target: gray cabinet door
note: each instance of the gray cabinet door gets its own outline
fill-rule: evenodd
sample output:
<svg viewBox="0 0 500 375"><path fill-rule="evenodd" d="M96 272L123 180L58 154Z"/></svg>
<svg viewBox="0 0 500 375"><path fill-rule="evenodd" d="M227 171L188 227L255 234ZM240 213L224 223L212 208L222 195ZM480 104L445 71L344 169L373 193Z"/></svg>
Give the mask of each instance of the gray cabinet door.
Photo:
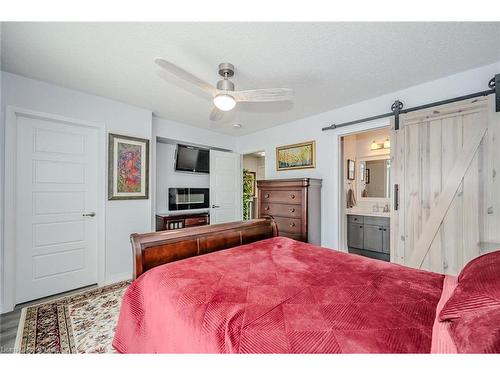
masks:
<svg viewBox="0 0 500 375"><path fill-rule="evenodd" d="M382 230L382 240L383 244L382 251L385 253L389 254L390 252L390 246L389 237L390 239L389 232L390 231L389 227L384 226Z"/></svg>
<svg viewBox="0 0 500 375"><path fill-rule="evenodd" d="M348 226L348 247L350 247L362 249L363 247L363 239L364 235L363 230L363 225L350 223Z"/></svg>
<svg viewBox="0 0 500 375"><path fill-rule="evenodd" d="M364 225L364 245L363 249L368 250L382 252L383 246L383 231L381 226L369 225Z"/></svg>

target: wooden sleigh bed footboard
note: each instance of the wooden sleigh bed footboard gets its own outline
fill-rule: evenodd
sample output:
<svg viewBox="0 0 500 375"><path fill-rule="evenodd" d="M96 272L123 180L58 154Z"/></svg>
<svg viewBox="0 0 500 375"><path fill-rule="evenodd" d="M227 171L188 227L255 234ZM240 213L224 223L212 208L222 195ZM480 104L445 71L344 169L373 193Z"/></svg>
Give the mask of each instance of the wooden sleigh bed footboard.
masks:
<svg viewBox="0 0 500 375"><path fill-rule="evenodd" d="M204 226L182 229L131 235L134 264L134 280L148 270L157 266L186 258L226 249L269 238L278 236L278 229L272 217L267 218Z"/></svg>

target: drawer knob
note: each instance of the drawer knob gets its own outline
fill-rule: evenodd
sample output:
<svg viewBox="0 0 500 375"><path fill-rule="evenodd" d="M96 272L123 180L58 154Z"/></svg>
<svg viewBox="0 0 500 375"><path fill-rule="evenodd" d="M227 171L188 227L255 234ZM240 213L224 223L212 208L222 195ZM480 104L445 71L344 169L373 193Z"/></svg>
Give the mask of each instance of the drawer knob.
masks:
<svg viewBox="0 0 500 375"><path fill-rule="evenodd" d="M270 209L269 205L268 207L267 205L265 208L266 211Z"/></svg>
<svg viewBox="0 0 500 375"><path fill-rule="evenodd" d="M295 227L295 222L294 224L293 222L289 224L289 227Z"/></svg>
<svg viewBox="0 0 500 375"><path fill-rule="evenodd" d="M289 211L291 213L295 212L295 208L290 208Z"/></svg>
<svg viewBox="0 0 500 375"><path fill-rule="evenodd" d="M290 195L291 199L295 199L295 195L293 194Z"/></svg>
<svg viewBox="0 0 500 375"><path fill-rule="evenodd" d="M265 194L265 198L269 198L270 196L270 194Z"/></svg>

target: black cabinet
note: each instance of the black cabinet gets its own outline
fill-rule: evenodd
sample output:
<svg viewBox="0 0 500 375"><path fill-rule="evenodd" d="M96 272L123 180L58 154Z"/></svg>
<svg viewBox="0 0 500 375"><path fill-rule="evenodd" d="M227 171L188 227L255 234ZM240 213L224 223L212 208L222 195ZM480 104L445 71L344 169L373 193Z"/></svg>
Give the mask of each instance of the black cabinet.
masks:
<svg viewBox="0 0 500 375"><path fill-rule="evenodd" d="M383 217L356 215L348 215L348 244L349 252L367 256L378 259L389 260L389 248L390 250L389 237L390 223L389 218Z"/></svg>

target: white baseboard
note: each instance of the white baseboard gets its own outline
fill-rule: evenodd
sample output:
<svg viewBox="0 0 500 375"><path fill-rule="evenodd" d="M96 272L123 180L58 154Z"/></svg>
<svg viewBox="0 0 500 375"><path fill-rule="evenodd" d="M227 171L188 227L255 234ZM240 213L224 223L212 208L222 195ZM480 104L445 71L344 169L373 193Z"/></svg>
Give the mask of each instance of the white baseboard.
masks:
<svg viewBox="0 0 500 375"><path fill-rule="evenodd" d="M130 280L132 279L132 275L129 273L121 273L123 274L112 275L106 278L102 284L98 286L104 286L120 282Z"/></svg>
<svg viewBox="0 0 500 375"><path fill-rule="evenodd" d="M9 306L5 304L0 304L0 314L3 314L11 312L14 310L14 305L10 306Z"/></svg>

